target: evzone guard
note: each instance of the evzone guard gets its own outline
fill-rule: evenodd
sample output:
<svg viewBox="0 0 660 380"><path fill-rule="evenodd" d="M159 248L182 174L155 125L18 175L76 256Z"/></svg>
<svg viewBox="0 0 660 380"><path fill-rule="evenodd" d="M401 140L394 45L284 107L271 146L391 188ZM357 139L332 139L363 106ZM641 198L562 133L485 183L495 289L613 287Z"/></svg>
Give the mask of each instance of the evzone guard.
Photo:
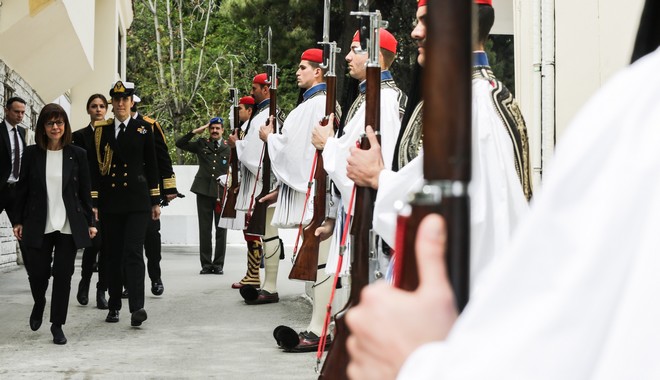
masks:
<svg viewBox="0 0 660 380"><path fill-rule="evenodd" d="M253 77L251 94L256 104L256 112L245 128L243 139L239 140L237 135L233 134L228 138L229 147L235 147L241 166L240 170L241 180L239 191L236 202L236 210L245 212L249 216L256 201L256 195L260 193L263 187L262 156L264 144L259 138L259 127L267 122L269 114L270 102L270 84L266 73L261 73ZM274 208L270 207L266 216L266 230L264 236L246 235L246 240L262 242L265 269L263 283L256 285L252 275L252 281L235 283L231 287L241 289L249 287L248 292L252 300L255 289L258 297L249 302L256 303L271 303L279 301L276 284L280 257L284 256L283 247L276 228L269 228ZM249 263L257 263L256 257L259 253L257 246L253 244L249 254ZM278 109L278 120L281 125L284 119L284 113ZM249 266L247 271L254 273L254 268ZM270 190L271 183L267 184Z"/></svg>
<svg viewBox="0 0 660 380"><path fill-rule="evenodd" d="M249 204L245 205L245 201L249 202L249 194L255 189L253 182L251 188L245 181L241 181L247 174L237 155L231 158L237 160L238 171L233 172L235 166L231 165L231 170L228 174L226 182L225 191L229 191L237 185L237 189L236 199L234 205L234 218L229 218L221 217L220 222L220 226L228 229L241 230L244 236L247 248L247 268L245 276L239 281L230 285L234 289L239 289L243 286L248 285L257 288L261 286L260 273L260 265L262 260L263 248L260 236L253 236L246 234L245 230L246 226L246 215ZM238 119L239 125L235 125L232 134L228 140L229 144L235 146L235 141L231 142L232 138L239 140L244 139L252 124L252 122L257 113L257 108L255 103L255 99L251 96L244 96L239 99L237 107L232 109L232 113L238 107ZM223 211L222 215L224 215L230 205L223 203ZM238 201L239 197L243 200L240 206ZM230 115L230 119L235 119L234 115Z"/></svg>
<svg viewBox="0 0 660 380"><path fill-rule="evenodd" d="M325 70L320 66L323 62L323 50L314 48L303 51L296 75L298 87L303 91L301 103L288 115L283 125L281 134L274 134L271 125L261 126L260 137L267 142L273 171L278 181L277 199L272 225L281 228L297 228L300 224L305 225L311 221L314 196L309 180L316 152L316 148L311 144L311 136L314 126L325 117L327 88L324 80ZM316 350L323 326L322 322L330 291L331 282L322 265L317 272L316 280L313 286L313 315L320 314L321 318L313 318L304 333L311 338L310 345L295 345L292 350L305 351ZM329 248L326 243L320 246L318 262L325 263Z"/></svg>
<svg viewBox="0 0 660 380"><path fill-rule="evenodd" d="M366 62L368 58L366 52L360 53L360 41L358 32L356 32L351 45L351 50L346 57L348 64L349 75L354 78L360 80L359 94L349 109L342 135L336 137L330 127L319 124L315 127L312 140L313 144L318 148L323 150L324 167L332 181L334 189L339 190L334 192L334 201L340 205L337 215L331 216L321 228L324 236L329 236L332 230L332 240L328 262L326 268L327 274L333 274L338 260L340 241L344 222L354 184L352 180L347 177L346 170L347 159L350 154L350 149L355 146L361 135L365 130L365 120ZM396 56L397 42L394 36L386 30L381 27L380 32L380 61L382 65L381 77L380 106L382 149L383 161L391 163L394 152L395 144L399 134L401 119L406 106L407 97L397 86L389 69ZM350 256L347 249L340 274L347 275L350 262ZM384 254L379 259L385 259Z"/></svg>
<svg viewBox="0 0 660 380"><path fill-rule="evenodd" d="M489 0L476 0L480 28L478 32L479 41L475 43L473 56L472 113L473 148L472 153L471 214L471 284L492 259L495 252L504 245L528 208L527 201L532 193L529 174L529 159L526 127L516 102L504 85L493 76L484 52L484 45L494 21L494 12ZM396 172L383 167L372 151L356 152L349 160L349 176L358 182L378 189L374 213L374 228L387 244L395 245L396 218L398 211L394 206L398 201L405 202L410 194L422 187L423 179L423 152L413 158L413 152L419 151L420 141L405 136L423 135L417 132L422 111L421 101L419 109L415 111L403 133L394 165L406 164ZM411 35L421 47L418 62L424 66L423 42L426 36L426 28L423 21L419 21ZM418 19L422 20L426 10L426 1L418 1Z"/></svg>

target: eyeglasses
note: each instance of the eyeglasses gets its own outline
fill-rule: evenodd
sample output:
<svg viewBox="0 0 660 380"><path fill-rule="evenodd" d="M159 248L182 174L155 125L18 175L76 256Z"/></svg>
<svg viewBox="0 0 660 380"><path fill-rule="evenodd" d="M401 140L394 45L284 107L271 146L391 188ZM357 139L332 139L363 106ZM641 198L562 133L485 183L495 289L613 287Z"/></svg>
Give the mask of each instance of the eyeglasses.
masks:
<svg viewBox="0 0 660 380"><path fill-rule="evenodd" d="M65 122L62 120L58 120L54 121L50 121L45 123L45 126L49 128L51 128L56 125L59 127L61 127L65 125Z"/></svg>

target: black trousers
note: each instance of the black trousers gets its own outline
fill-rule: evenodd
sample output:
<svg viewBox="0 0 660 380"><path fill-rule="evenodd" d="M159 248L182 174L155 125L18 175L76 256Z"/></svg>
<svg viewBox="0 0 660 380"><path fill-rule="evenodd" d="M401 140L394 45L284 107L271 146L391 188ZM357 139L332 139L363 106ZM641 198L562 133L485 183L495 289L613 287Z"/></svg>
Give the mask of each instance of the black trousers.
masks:
<svg viewBox="0 0 660 380"><path fill-rule="evenodd" d="M100 220L104 233L104 248L108 254L108 281L109 299L108 304L110 310L121 310L122 305L121 296L124 284L129 294L129 309L131 313L144 307L144 285L145 269L143 249L147 226L151 218L151 212L136 212L124 214L101 213ZM122 274L125 274L125 284L124 282Z"/></svg>
<svg viewBox="0 0 660 380"><path fill-rule="evenodd" d="M199 231L200 260L202 268L209 268L216 267L223 269L224 265L226 248L226 229L217 227L221 215L215 212L216 198L197 194L197 208ZM215 227L215 255L212 260L212 232Z"/></svg>
<svg viewBox="0 0 660 380"><path fill-rule="evenodd" d="M107 282L107 265L108 259L102 246L101 227L97 226L98 233L92 240L92 246L85 248L82 255L81 273L82 281L89 283L93 273L93 266L95 262L98 262L98 281L96 286L98 290L106 291L108 287Z"/></svg>
<svg viewBox="0 0 660 380"><path fill-rule="evenodd" d="M16 183L12 184L4 183L0 192L0 213L6 211L12 225L14 224L15 220L15 208L14 206L16 202Z"/></svg>
<svg viewBox="0 0 660 380"><path fill-rule="evenodd" d="M63 234L57 231L44 235L41 248L26 247L25 255L30 259L25 261L32 295L35 302L42 302L45 296L51 274L53 278L53 285L51 301L50 323L65 324L67 315L72 276L75 269L75 261L77 250L71 234Z"/></svg>
<svg viewBox="0 0 660 380"><path fill-rule="evenodd" d="M153 283L161 278L161 270L160 266L161 256L161 243L160 224L160 220L150 220L147 229L144 245L144 249L147 260L147 271L150 278Z"/></svg>

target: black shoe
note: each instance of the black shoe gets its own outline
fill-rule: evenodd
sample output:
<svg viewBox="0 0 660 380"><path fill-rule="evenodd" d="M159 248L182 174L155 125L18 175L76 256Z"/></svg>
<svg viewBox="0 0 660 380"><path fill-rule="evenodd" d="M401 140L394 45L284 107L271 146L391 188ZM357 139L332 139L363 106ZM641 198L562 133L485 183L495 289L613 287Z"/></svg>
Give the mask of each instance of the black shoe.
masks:
<svg viewBox="0 0 660 380"><path fill-rule="evenodd" d="M222 268L220 267L213 267L212 270L213 273L219 275L223 275L224 273Z"/></svg>
<svg viewBox="0 0 660 380"><path fill-rule="evenodd" d="M35 302L29 320L29 324L32 331L37 331L40 327L42 323L43 315L46 303L45 297L42 302Z"/></svg>
<svg viewBox="0 0 660 380"><path fill-rule="evenodd" d="M131 314L131 326L136 327L141 326L142 322L144 322L147 318L147 314L145 310L143 309L139 309Z"/></svg>
<svg viewBox="0 0 660 380"><path fill-rule="evenodd" d="M201 275L208 274L212 274L213 272L212 268L205 267L199 272Z"/></svg>
<svg viewBox="0 0 660 380"><path fill-rule="evenodd" d="M124 289L121 296L122 299L128 299L129 297L128 290L126 289Z"/></svg>
<svg viewBox="0 0 660 380"><path fill-rule="evenodd" d="M164 287L161 279L156 280L158 281L152 281L151 286L151 291L153 295L158 296L162 295L164 291Z"/></svg>
<svg viewBox="0 0 660 380"><path fill-rule="evenodd" d="M88 295L89 289L89 281L85 281L83 278L79 283L77 295L76 297L78 302L82 305L87 305L89 301Z"/></svg>
<svg viewBox="0 0 660 380"><path fill-rule="evenodd" d="M63 345L67 343L67 340L63 332L60 324L55 324L54 322L51 326L51 332L53 336L53 343L59 345Z"/></svg>
<svg viewBox="0 0 660 380"><path fill-rule="evenodd" d="M105 320L106 322L110 323L114 323L119 322L119 311L117 310L109 310L109 312Z"/></svg>
<svg viewBox="0 0 660 380"><path fill-rule="evenodd" d="M97 289L96 296L96 307L99 309L104 310L108 309L108 304L107 300L105 296L105 291L100 289Z"/></svg>

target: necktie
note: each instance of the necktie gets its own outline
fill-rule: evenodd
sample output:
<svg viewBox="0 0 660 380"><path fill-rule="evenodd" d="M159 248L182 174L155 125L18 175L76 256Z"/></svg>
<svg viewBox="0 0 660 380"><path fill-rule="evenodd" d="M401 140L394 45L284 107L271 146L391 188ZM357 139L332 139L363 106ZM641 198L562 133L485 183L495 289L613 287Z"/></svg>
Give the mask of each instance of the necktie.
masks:
<svg viewBox="0 0 660 380"><path fill-rule="evenodd" d="M215 140L214 143L214 149L217 150L219 146L219 144L217 140Z"/></svg>
<svg viewBox="0 0 660 380"><path fill-rule="evenodd" d="M19 140L17 127L13 127L14 137L14 164L12 172L13 176L17 179L19 178L21 159L20 150L21 145Z"/></svg>
<svg viewBox="0 0 660 380"><path fill-rule="evenodd" d="M125 125L124 123L120 123L119 127L120 129L120 131L117 136L117 140L121 140L120 139L124 134L125 129Z"/></svg>

